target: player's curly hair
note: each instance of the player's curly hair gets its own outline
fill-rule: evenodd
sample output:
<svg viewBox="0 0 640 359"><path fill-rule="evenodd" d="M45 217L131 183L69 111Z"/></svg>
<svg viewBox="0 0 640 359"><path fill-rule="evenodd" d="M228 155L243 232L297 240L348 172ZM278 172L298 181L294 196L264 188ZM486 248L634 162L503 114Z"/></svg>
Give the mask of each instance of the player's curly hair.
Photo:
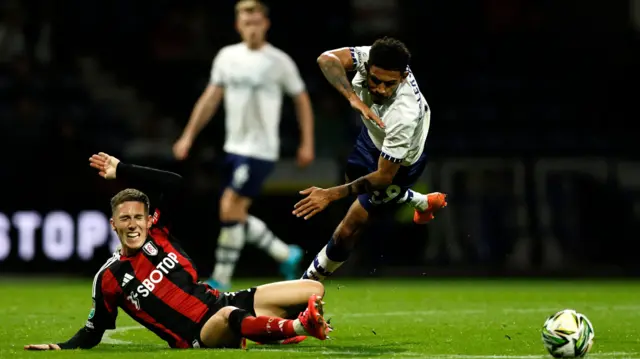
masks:
<svg viewBox="0 0 640 359"><path fill-rule="evenodd" d="M113 196L110 203L111 205L112 214L115 213L117 206L125 202L132 201L144 203L145 213L149 213L150 203L149 197L146 194L139 190L131 188L127 188L119 192Z"/></svg>
<svg viewBox="0 0 640 359"><path fill-rule="evenodd" d="M369 66L375 66L385 70L404 72L410 64L411 55L405 44L399 40L391 37L383 37L383 38L376 40L370 49L368 63Z"/></svg>

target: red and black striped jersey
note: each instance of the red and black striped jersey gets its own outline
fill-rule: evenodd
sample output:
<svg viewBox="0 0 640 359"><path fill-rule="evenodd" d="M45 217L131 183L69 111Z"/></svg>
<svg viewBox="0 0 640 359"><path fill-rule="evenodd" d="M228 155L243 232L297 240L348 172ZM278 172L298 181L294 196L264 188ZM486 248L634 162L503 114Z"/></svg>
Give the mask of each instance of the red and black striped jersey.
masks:
<svg viewBox="0 0 640 359"><path fill-rule="evenodd" d="M123 256L116 252L103 266L94 278L92 292L94 303L93 311L86 323L86 328L98 330L114 329L118 307L144 326L169 343L171 347L186 348L191 346L195 334L220 293L199 282L196 270L190 258L186 255L177 242L172 241L169 232L164 228L153 227L149 230L148 237L141 249L133 256Z"/></svg>
<svg viewBox="0 0 640 359"><path fill-rule="evenodd" d="M117 167L117 178L140 184L143 190L152 189L159 189L153 219L153 224L142 247L133 256L122 256L119 250L114 253L98 271L93 280L92 291L93 306L85 325L75 336L66 342L59 344L62 349L77 348L90 348L98 344L105 330L114 328L119 308L163 339L173 348L186 348L194 346L194 341L199 337L199 329L205 320L211 316L216 308L214 304L219 295L218 291L198 282L198 274L195 266L168 229L169 200L181 182L181 175L151 168L121 163Z"/></svg>

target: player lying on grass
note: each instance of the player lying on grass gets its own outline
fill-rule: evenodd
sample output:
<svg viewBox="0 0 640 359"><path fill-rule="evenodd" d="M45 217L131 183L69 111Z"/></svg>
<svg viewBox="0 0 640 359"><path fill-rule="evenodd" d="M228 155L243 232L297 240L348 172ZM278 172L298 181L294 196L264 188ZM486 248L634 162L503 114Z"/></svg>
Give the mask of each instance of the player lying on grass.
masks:
<svg viewBox="0 0 640 359"><path fill-rule="evenodd" d="M348 184L326 189L313 187L300 192L306 196L294 206L294 215L308 219L325 209L331 202L353 195L357 197L327 244L318 254L302 277L321 281L339 268L346 260L365 227L388 209L400 203L407 203L415 207L414 222L426 223L434 218L433 213L446 206L445 195L441 193L421 194L410 189L416 182L426 167L427 159L425 146L430 124L430 108L409 68L410 54L405 45L396 39L386 37L376 41L372 46L343 48L325 52L318 59L318 63L325 77L350 103L352 108L360 112L364 126L348 159L346 175ZM345 71L357 71L350 85Z"/></svg>
<svg viewBox="0 0 640 359"><path fill-rule="evenodd" d="M317 282L300 280L272 283L236 292L220 292L203 283L199 283L195 266L168 230L167 217L171 207L166 205L181 181L181 177L174 173L123 163L111 156L101 153L90 158L90 164L105 179L122 179L144 185L159 194L160 204L152 216L149 211L150 201L146 194L136 189L125 189L114 196L111 201L112 213L111 224L120 239L121 247L99 270L93 281L92 292L93 306L84 327L66 342L55 344L26 345L25 350L38 350L91 348L99 344L105 330L114 329L118 307L142 325L166 341L173 348L237 348L245 345L244 338L259 342L298 343L309 335L324 341L330 329L323 318L323 285Z"/></svg>

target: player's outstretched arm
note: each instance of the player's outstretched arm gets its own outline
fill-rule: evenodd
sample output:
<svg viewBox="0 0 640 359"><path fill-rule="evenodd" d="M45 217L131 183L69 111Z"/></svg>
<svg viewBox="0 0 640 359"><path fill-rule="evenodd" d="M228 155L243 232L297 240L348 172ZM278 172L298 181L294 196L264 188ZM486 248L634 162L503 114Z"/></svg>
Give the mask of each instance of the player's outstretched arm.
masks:
<svg viewBox="0 0 640 359"><path fill-rule="evenodd" d="M178 187L182 179L180 175L175 173L137 165L123 163L118 159L105 153L101 152L98 154L94 154L89 158L90 166L98 170L100 176L106 179L111 179L120 178L127 180L142 182L146 182L153 185L169 189Z"/></svg>
<svg viewBox="0 0 640 359"><path fill-rule="evenodd" d="M25 350L50 350L73 349L89 349L94 347L99 344L105 331L91 330L83 326L72 338L65 342L56 344L32 344L23 346Z"/></svg>
<svg viewBox="0 0 640 359"><path fill-rule="evenodd" d="M396 174L400 167L400 163L391 161L381 156L379 158L378 169L347 184L326 189L315 187L308 188L299 193L308 196L295 204L293 214L306 220L325 209L329 203L343 198L353 194L357 195L382 190L391 185Z"/></svg>

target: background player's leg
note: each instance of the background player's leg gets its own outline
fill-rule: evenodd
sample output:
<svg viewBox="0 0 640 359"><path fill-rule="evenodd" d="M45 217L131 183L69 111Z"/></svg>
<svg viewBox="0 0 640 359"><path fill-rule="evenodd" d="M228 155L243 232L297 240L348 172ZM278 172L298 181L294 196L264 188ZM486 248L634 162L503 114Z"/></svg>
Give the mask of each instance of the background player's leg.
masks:
<svg viewBox="0 0 640 359"><path fill-rule="evenodd" d="M247 212L251 202L249 198L238 195L233 189L227 188L223 194L220 203L220 212L221 228L217 243L215 268L211 277L207 282L212 287L225 290L230 287L230 281L234 271L235 267L245 243L245 233L244 226L247 216Z"/></svg>
<svg viewBox="0 0 640 359"><path fill-rule="evenodd" d="M292 281L277 282L258 286L254 297L254 310L257 316L273 316L291 319L296 318L307 306L308 300L313 294L324 297L324 287L322 283L310 280L296 280Z"/></svg>
<svg viewBox="0 0 640 359"><path fill-rule="evenodd" d="M275 260L281 264L280 271L287 280L295 279L297 276L298 265L302 258L303 254L301 248L296 245L288 245L272 233L264 222L255 216L249 215L246 224L246 241L252 244L266 252Z"/></svg>
<svg viewBox="0 0 640 359"><path fill-rule="evenodd" d="M303 274L302 279L311 279L321 281L332 274L336 270L346 261L365 227L369 219L369 214L357 198L352 205L344 218L340 223L328 243L316 256L305 273Z"/></svg>
<svg viewBox="0 0 640 359"><path fill-rule="evenodd" d="M264 222L257 217L249 215L246 221L246 242L254 245L265 252L280 264L280 270L286 279L295 279L298 273L298 266L303 254L301 248L295 245L288 245L272 233ZM265 182L276 164L272 161L267 161L254 158L247 158L250 169L250 174L240 193L251 198L253 198L259 195Z"/></svg>

